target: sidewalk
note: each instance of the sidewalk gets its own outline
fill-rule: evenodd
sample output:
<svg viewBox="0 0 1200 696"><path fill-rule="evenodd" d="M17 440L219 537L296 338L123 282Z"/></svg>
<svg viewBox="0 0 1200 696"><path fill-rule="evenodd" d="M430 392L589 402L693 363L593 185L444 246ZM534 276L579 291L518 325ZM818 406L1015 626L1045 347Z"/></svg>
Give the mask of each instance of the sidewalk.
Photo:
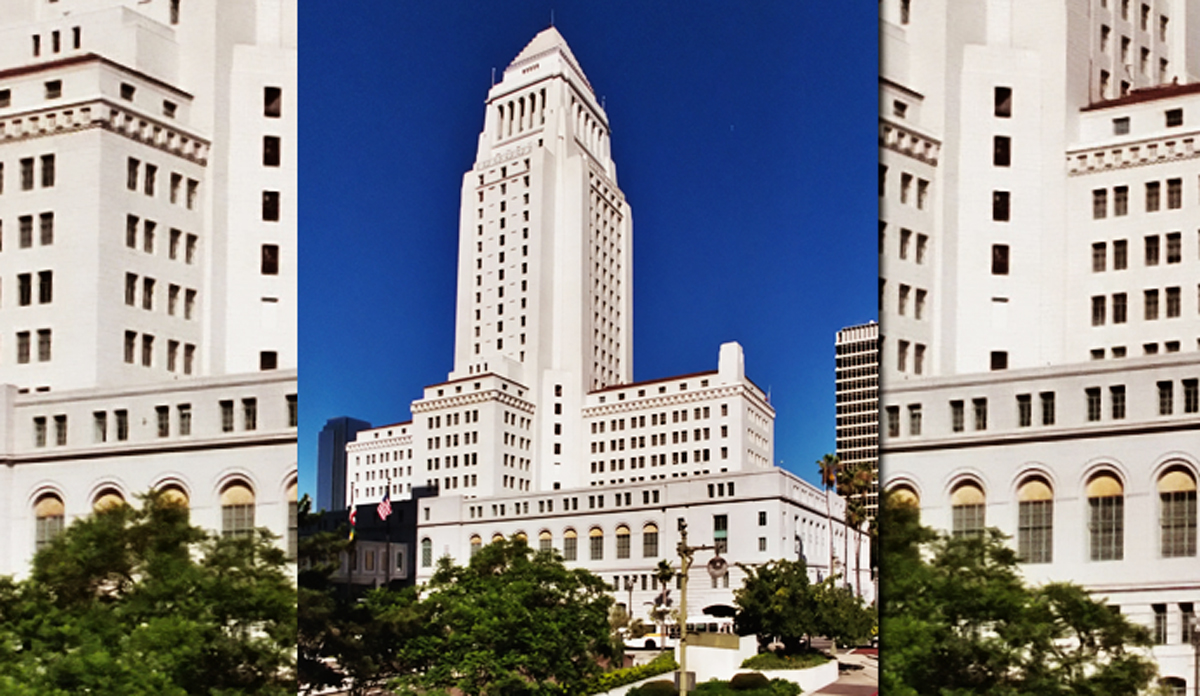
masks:
<svg viewBox="0 0 1200 696"><path fill-rule="evenodd" d="M849 665L862 667L859 669L841 669L838 680L834 683L813 693L824 694L846 696L873 696L878 693L878 659L877 650L871 649L857 649L852 651L838 655L839 665L843 667Z"/></svg>

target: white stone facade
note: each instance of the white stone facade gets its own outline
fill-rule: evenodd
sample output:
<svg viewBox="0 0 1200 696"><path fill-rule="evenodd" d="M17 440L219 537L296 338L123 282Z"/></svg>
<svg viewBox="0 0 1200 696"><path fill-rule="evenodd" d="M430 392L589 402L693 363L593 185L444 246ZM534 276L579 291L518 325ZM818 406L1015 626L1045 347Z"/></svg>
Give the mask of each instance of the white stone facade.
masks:
<svg viewBox="0 0 1200 696"><path fill-rule="evenodd" d="M1200 205L1195 141L1200 120L1199 8L1193 3L1068 0L1053 3L1016 0L972 4L884 2L881 170L881 327L883 338L882 453L885 485L917 497L926 523L959 533L987 524L1012 535L1030 581L1076 581L1156 634L1160 674L1177 693L1197 694L1182 622L1200 600L1200 565L1196 553L1196 483L1200 478L1200 395L1200 240L1194 225ZM909 211L898 175L928 180L929 197ZM929 235L925 258L906 256L900 236L904 227ZM897 283L930 288L922 317L901 299ZM922 369L904 349L928 339Z"/></svg>
<svg viewBox="0 0 1200 696"><path fill-rule="evenodd" d="M95 502L90 485L108 485L125 500L176 475L201 525L222 529L221 507L211 500L212 477L238 470L239 486L218 492L238 507L241 522L253 519L287 538L289 500L295 494L295 424L281 420L288 393L294 417L296 386L296 2L285 0L153 0L18 0L6 4L0 30L0 380L6 390L1 456L14 486L0 508L14 535L2 545L0 573L24 573L35 541L34 526L51 507L63 523L86 513ZM252 436L232 439L206 434L208 389L229 385L236 413L263 419ZM156 427L163 407L170 440L179 405L192 405L193 432L177 445L154 442L170 454L148 457L137 441L140 428ZM100 413L109 413L108 439L98 439ZM115 439L117 411L125 414L124 437ZM41 429L47 452L28 450ZM66 443L57 445L58 417L64 418ZM107 481L97 465L122 477ZM35 479L42 494L26 490ZM34 413L41 404L55 413Z"/></svg>
<svg viewBox="0 0 1200 696"><path fill-rule="evenodd" d="M426 387L422 398L412 404L412 421L363 431L346 448L351 495L357 505L378 500L387 489L394 499L411 497L411 486L435 485L440 495L419 501L416 580L427 580L441 555L465 563L474 545L522 532L535 548L546 545L563 551L569 565L587 568L612 581L617 601L631 602L632 615L646 619L653 569L661 559L676 559L677 520L687 519L693 544L711 543L720 524L728 561L753 564L806 555L813 578L829 576L831 567L873 598L867 537L845 530L843 501L773 466L774 410L764 392L746 377L742 346L732 342L720 346L716 371L632 383L632 228L630 206L618 186L609 147L607 117L561 34L551 27L536 36L490 90L476 164L464 177L460 223L455 360L447 381ZM730 603L743 575L739 568L713 586L701 567L694 569L691 607Z"/></svg>

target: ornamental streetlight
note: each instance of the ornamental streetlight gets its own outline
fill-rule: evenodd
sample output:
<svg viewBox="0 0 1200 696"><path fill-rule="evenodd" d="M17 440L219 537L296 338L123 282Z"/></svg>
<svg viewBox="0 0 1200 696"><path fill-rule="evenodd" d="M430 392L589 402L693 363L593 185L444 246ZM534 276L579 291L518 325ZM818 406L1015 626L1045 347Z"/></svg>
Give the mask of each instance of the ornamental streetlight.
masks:
<svg viewBox="0 0 1200 696"><path fill-rule="evenodd" d="M707 569L710 575L715 578L723 576L727 571L728 563L719 556L720 548L711 545L687 546L687 523L682 517L678 521L680 540L677 548L681 561L681 581L679 662L680 666L679 696L687 696L688 688L688 677L686 653L687 645L687 598L688 574L692 564L694 552L702 550L714 550L718 553L707 563Z"/></svg>

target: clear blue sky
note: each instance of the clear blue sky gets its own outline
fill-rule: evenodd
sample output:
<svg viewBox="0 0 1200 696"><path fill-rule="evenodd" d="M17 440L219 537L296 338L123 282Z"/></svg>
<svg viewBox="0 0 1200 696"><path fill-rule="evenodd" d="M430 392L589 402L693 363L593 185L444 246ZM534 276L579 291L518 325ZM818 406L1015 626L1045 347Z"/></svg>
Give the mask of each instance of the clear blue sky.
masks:
<svg viewBox="0 0 1200 696"><path fill-rule="evenodd" d="M634 377L641 380L715 369L719 344L734 339L744 345L748 376L770 393L776 409L776 462L812 481L819 481L814 461L834 449L834 335L837 329L877 318L877 6L869 2L766 1L762 2L411 2L376 0L360 3L304 2L301 12L300 179L300 489L315 494L316 436L327 418L348 414L378 425L410 419L410 402L428 385L444 380L452 366L457 230L461 176L472 166L493 67L498 74L552 18L607 107L619 184L632 207L634 244Z"/></svg>

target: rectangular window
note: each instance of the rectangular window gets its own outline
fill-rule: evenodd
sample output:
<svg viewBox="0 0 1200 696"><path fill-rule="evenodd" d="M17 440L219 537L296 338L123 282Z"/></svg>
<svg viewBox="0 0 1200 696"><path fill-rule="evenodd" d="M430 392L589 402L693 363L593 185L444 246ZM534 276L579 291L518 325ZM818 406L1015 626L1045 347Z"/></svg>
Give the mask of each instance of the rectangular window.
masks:
<svg viewBox="0 0 1200 696"><path fill-rule="evenodd" d="M55 155L51 154L41 156L42 174L41 187L54 187L56 176L55 165Z"/></svg>
<svg viewBox="0 0 1200 696"><path fill-rule="evenodd" d="M900 238L899 255L900 259L907 259L908 255L908 250L912 235L912 231L908 229L901 229Z"/></svg>
<svg viewBox="0 0 1200 696"><path fill-rule="evenodd" d="M184 318L187 320L191 320L194 312L197 292L192 289L187 289L185 293L184 314Z"/></svg>
<svg viewBox="0 0 1200 696"><path fill-rule="evenodd" d="M147 163L145 167L144 184L143 190L144 194L151 197L155 195L157 167L149 163Z"/></svg>
<svg viewBox="0 0 1200 696"><path fill-rule="evenodd" d="M1018 539L1018 556L1024 563L1051 563L1052 556L1053 501L1048 499L1041 500L1023 500L1019 502Z"/></svg>
<svg viewBox="0 0 1200 696"><path fill-rule="evenodd" d="M277 136L263 136L263 152L262 156L263 166L274 167L279 167L281 158L281 139Z"/></svg>
<svg viewBox="0 0 1200 696"><path fill-rule="evenodd" d="M54 212L48 212L39 214L40 244L44 246L52 245L54 240Z"/></svg>
<svg viewBox="0 0 1200 696"><path fill-rule="evenodd" d="M1147 235L1144 239L1144 257L1146 266L1155 266L1159 264L1160 256L1160 239L1158 235Z"/></svg>
<svg viewBox="0 0 1200 696"><path fill-rule="evenodd" d="M193 371L193 365L195 354L195 346L191 344L185 344L184 351L184 375L190 375Z"/></svg>
<svg viewBox="0 0 1200 696"><path fill-rule="evenodd" d="M921 404L910 404L908 408L909 412L909 432L910 436L920 436L922 428L922 408Z"/></svg>
<svg viewBox="0 0 1200 696"><path fill-rule="evenodd" d="M1104 242L1097 242L1092 244L1092 272L1105 272L1107 264L1107 244Z"/></svg>
<svg viewBox="0 0 1200 696"><path fill-rule="evenodd" d="M174 172L170 176L169 199L171 204L177 204L182 183L183 178L181 174Z"/></svg>
<svg viewBox="0 0 1200 696"><path fill-rule="evenodd" d="M298 427L298 405L297 394L290 394L286 396L288 420L288 427L293 428Z"/></svg>
<svg viewBox="0 0 1200 696"><path fill-rule="evenodd" d="M39 286L39 304L48 304L52 302L53 294L53 271L47 270L38 272Z"/></svg>
<svg viewBox="0 0 1200 696"><path fill-rule="evenodd" d="M262 220L267 221L279 221L280 217L280 194L276 191L263 191L262 196Z"/></svg>
<svg viewBox="0 0 1200 696"><path fill-rule="evenodd" d="M28 331L17 332L17 362L20 364L27 364L30 362L31 348L31 333Z"/></svg>
<svg viewBox="0 0 1200 696"><path fill-rule="evenodd" d="M1127 293L1114 293L1112 297L1112 323L1117 324L1122 324L1127 322Z"/></svg>
<svg viewBox="0 0 1200 696"><path fill-rule="evenodd" d="M963 432L965 427L964 422L965 417L964 402L960 400L955 400L950 402L952 419L952 428L953 432Z"/></svg>
<svg viewBox="0 0 1200 696"><path fill-rule="evenodd" d="M1179 318L1181 311L1181 288L1177 287L1170 287L1165 289L1166 301L1166 318Z"/></svg>
<svg viewBox="0 0 1200 696"><path fill-rule="evenodd" d="M1085 389L1086 402L1087 406L1087 421L1092 422L1101 420L1102 406L1101 391L1099 387L1090 387Z"/></svg>
<svg viewBox="0 0 1200 696"><path fill-rule="evenodd" d="M1113 560L1121 560L1123 556L1123 505L1124 497L1120 494L1103 496L1089 497L1088 501L1090 510L1089 528L1090 536L1090 556L1092 561Z"/></svg>
<svg viewBox="0 0 1200 696"><path fill-rule="evenodd" d="M917 188L917 208L924 210L928 201L929 181L922 179L918 179Z"/></svg>
<svg viewBox="0 0 1200 696"><path fill-rule="evenodd" d="M1154 614L1154 627L1153 636L1154 644L1163 645L1167 643L1168 639L1168 620L1165 604L1153 604L1152 607Z"/></svg>
<svg viewBox="0 0 1200 696"><path fill-rule="evenodd" d="M590 560L596 561L599 560L603 560L603 534L591 536L589 539L590 543Z"/></svg>
<svg viewBox="0 0 1200 696"><path fill-rule="evenodd" d="M222 432L234 432L234 402L231 400L223 400L219 402L221 414Z"/></svg>
<svg viewBox="0 0 1200 696"><path fill-rule="evenodd" d="M1167 179L1167 209L1180 209L1182 206L1182 179Z"/></svg>
<svg viewBox="0 0 1200 696"><path fill-rule="evenodd" d="M127 188L131 191L136 191L138 187L139 175L140 161L134 158L130 157L127 162Z"/></svg>
<svg viewBox="0 0 1200 696"><path fill-rule="evenodd" d="M279 87L268 86L264 88L264 117L277 118L281 116L282 108L282 89Z"/></svg>
<svg viewBox="0 0 1200 696"><path fill-rule="evenodd" d="M1006 118L1011 117L1012 111L1012 87L998 86L994 88L994 115L997 117Z"/></svg>
<svg viewBox="0 0 1200 696"><path fill-rule="evenodd" d="M1016 396L1018 409L1018 423L1019 427L1029 427L1032 423L1032 402L1030 394L1020 394Z"/></svg>
<svg viewBox="0 0 1200 696"><path fill-rule="evenodd" d="M1105 296L1093 296L1091 299L1091 324L1094 326L1101 326L1105 324L1106 320L1106 300Z"/></svg>
<svg viewBox="0 0 1200 696"><path fill-rule="evenodd" d="M981 431L987 429L987 417L988 411L986 398L975 398L973 401L974 425L974 429Z"/></svg>
<svg viewBox="0 0 1200 696"><path fill-rule="evenodd" d="M257 402L256 398L246 398L242 400L243 412L243 429L249 431L257 429Z"/></svg>
<svg viewBox="0 0 1200 696"><path fill-rule="evenodd" d="M169 437L170 433L170 408L165 405L155 406L157 423L157 436L161 438Z"/></svg>
<svg viewBox="0 0 1200 696"><path fill-rule="evenodd" d="M171 372L175 372L177 368L179 346L179 342L176 340L168 340L167 361L167 370Z"/></svg>
<svg viewBox="0 0 1200 696"><path fill-rule="evenodd" d="M990 351L990 369L993 371L1006 370L1008 366L1008 355L1007 351Z"/></svg>
<svg viewBox="0 0 1200 696"><path fill-rule="evenodd" d="M1166 263L1171 264L1180 263L1182 259L1182 241L1180 232L1166 233Z"/></svg>
<svg viewBox="0 0 1200 696"><path fill-rule="evenodd" d="M1128 186L1117 186L1112 190L1114 191L1113 202L1113 212L1114 216L1126 216L1128 213L1128 205L1129 191Z"/></svg>
<svg viewBox="0 0 1200 696"><path fill-rule="evenodd" d="M901 372L907 371L908 350L910 345L909 341L902 340L898 341L897 360L897 370Z"/></svg>
<svg viewBox="0 0 1200 696"><path fill-rule="evenodd" d="M102 443L107 441L107 412L103 411L98 411L93 413L94 425L94 441L97 443Z"/></svg>
<svg viewBox="0 0 1200 696"><path fill-rule="evenodd" d="M55 435L55 444L58 446L65 446L67 443L67 415L54 415Z"/></svg>
<svg viewBox="0 0 1200 696"><path fill-rule="evenodd" d="M155 240L156 222L147 220L143 221L143 252L153 255L155 246Z"/></svg>
<svg viewBox="0 0 1200 696"><path fill-rule="evenodd" d="M1183 111L1180 107L1174 109L1170 109L1165 112L1165 119L1166 127L1177 127L1183 125Z"/></svg>
<svg viewBox="0 0 1200 696"><path fill-rule="evenodd" d="M56 99L62 96L62 80L52 80L45 83L45 99Z"/></svg>
<svg viewBox="0 0 1200 696"><path fill-rule="evenodd" d="M1110 395L1111 417L1115 420L1120 420L1125 418L1126 412L1126 395L1124 385L1114 385L1109 387Z"/></svg>
<svg viewBox="0 0 1200 696"><path fill-rule="evenodd" d="M129 426L128 411L121 409L113 411L116 421L116 436L118 441L124 441L128 440L129 434Z"/></svg>
<svg viewBox="0 0 1200 696"><path fill-rule="evenodd" d="M1042 425L1047 426L1055 424L1056 417L1055 412L1055 392L1042 392L1040 396L1042 415Z"/></svg>
<svg viewBox="0 0 1200 696"><path fill-rule="evenodd" d="M136 249L137 245L139 218L133 215L127 215L126 236L126 246L132 249Z"/></svg>
<svg viewBox="0 0 1200 696"><path fill-rule="evenodd" d="M34 431L34 443L35 447L45 447L47 439L47 422L45 416L33 417Z"/></svg>
<svg viewBox="0 0 1200 696"><path fill-rule="evenodd" d="M1161 381L1157 383L1158 397L1158 415L1172 415L1173 411L1173 383L1170 381Z"/></svg>
<svg viewBox="0 0 1200 696"><path fill-rule="evenodd" d="M145 367L151 367L153 360L153 350L154 336L143 334L142 339L142 365Z"/></svg>
<svg viewBox="0 0 1200 696"><path fill-rule="evenodd" d="M32 304L32 274L25 273L23 274L18 274L18 302L19 306L28 306Z"/></svg>
<svg viewBox="0 0 1200 696"><path fill-rule="evenodd" d="M1011 163L1011 138L1007 136L1000 136L998 135L993 137L993 165L1000 167L1009 167Z"/></svg>
<svg viewBox="0 0 1200 696"><path fill-rule="evenodd" d="M1155 212L1159 210L1160 206L1160 182L1147 182L1145 185L1145 208L1146 212Z"/></svg>
<svg viewBox="0 0 1200 696"><path fill-rule="evenodd" d="M124 361L129 364L135 363L136 343L137 333L132 331L126 331L124 335Z"/></svg>
<svg viewBox="0 0 1200 696"><path fill-rule="evenodd" d="M1157 289L1144 290L1144 319L1148 321L1158 319L1159 311L1159 297Z"/></svg>
<svg viewBox="0 0 1200 696"><path fill-rule="evenodd" d="M1009 275L1009 245L996 244L992 246L992 275Z"/></svg>
<svg viewBox="0 0 1200 696"><path fill-rule="evenodd" d="M1103 219L1107 217L1107 189L1097 189L1093 191L1093 219Z"/></svg>
<svg viewBox="0 0 1200 696"><path fill-rule="evenodd" d="M911 290L910 286L902 284L899 286L898 299L898 314L902 316L906 315L907 306Z"/></svg>
<svg viewBox="0 0 1200 696"><path fill-rule="evenodd" d="M188 234L186 237L185 254L185 263L191 265L195 263L195 259L197 248L198 237L193 234Z"/></svg>
<svg viewBox="0 0 1200 696"><path fill-rule="evenodd" d="M900 436L900 415L899 406L887 406L885 411L886 415L888 437L895 438Z"/></svg>
<svg viewBox="0 0 1200 696"><path fill-rule="evenodd" d="M1187 379L1182 380L1184 395L1184 413L1195 413L1200 412L1200 380L1194 379Z"/></svg>
<svg viewBox="0 0 1200 696"><path fill-rule="evenodd" d="M1113 270L1125 270L1128 266L1128 240L1113 240Z"/></svg>
<svg viewBox="0 0 1200 696"><path fill-rule="evenodd" d="M1006 191L993 191L992 217L993 221L1002 221L1006 222L1010 220L1010 192Z"/></svg>
<svg viewBox="0 0 1200 696"><path fill-rule="evenodd" d="M187 180L186 201L186 207L188 210L192 210L197 202L199 181L189 179Z"/></svg>
<svg viewBox="0 0 1200 696"><path fill-rule="evenodd" d="M23 249L32 247L33 243L33 216L19 216L19 247Z"/></svg>
<svg viewBox="0 0 1200 696"><path fill-rule="evenodd" d="M900 202L903 204L907 204L910 197L912 185L913 177L910 173L901 173L901 179Z"/></svg>
<svg viewBox="0 0 1200 696"><path fill-rule="evenodd" d="M38 337L38 362L47 362L51 360L51 351L52 333L50 329L40 329L37 331Z"/></svg>
<svg viewBox="0 0 1200 696"><path fill-rule="evenodd" d="M261 248L261 273L264 275L278 275L279 269L279 249L278 245L272 244L263 244Z"/></svg>

